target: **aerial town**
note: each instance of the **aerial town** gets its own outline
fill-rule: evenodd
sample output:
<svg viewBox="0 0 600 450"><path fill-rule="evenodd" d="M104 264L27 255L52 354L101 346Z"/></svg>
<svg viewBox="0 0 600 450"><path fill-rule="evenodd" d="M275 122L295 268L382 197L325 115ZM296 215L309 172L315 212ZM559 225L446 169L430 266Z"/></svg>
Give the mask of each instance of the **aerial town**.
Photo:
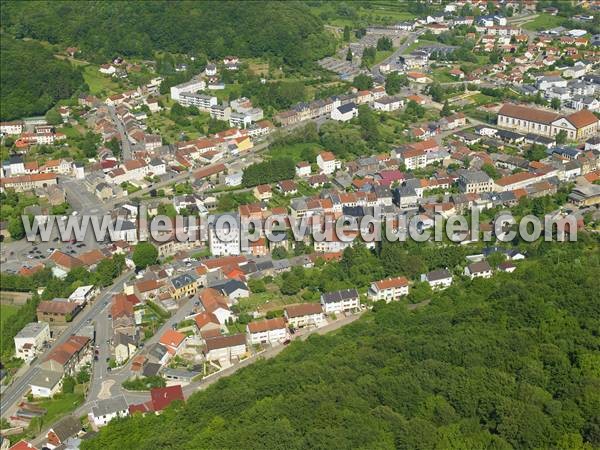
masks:
<svg viewBox="0 0 600 450"><path fill-rule="evenodd" d="M236 448L212 435L219 427L239 427L239 434L251 415L285 414L257 404L289 395L276 381L272 392L250 392L252 405L226 410L242 391L227 384L256 379L287 363L291 385L300 377L293 365L316 371L330 359L337 364L349 347L326 353L319 347L341 345L335 339L353 339L348 329L374 351L370 357L358 344L348 366L365 357L365 364L386 364L378 347L430 355L425 339L414 341L387 331L372 343L368 338L392 325L414 331L418 325L447 320L454 327L473 316L492 314L483 305L472 310L441 310L472 292L491 302L532 282L522 302L542 292L534 287L555 273L565 273L594 306L566 318L567 305L554 317L566 327L591 333L600 318L598 233L600 231L600 1L489 0L403 2L303 2L308 6L257 2L247 14L309 14L319 31L306 31L303 44L253 42L231 46L231 27L221 37L192 50L154 41L125 24L113 36L123 40L120 52L86 34L80 41L68 34L91 17L75 5L67 30L48 31L30 17L30 8L13 1L3 5L0 215L1 263L1 449L159 448L151 446L151 436L133 443L162 419L175 429L175 415L203 408L214 399L225 399L211 416L202 417L201 433L168 448ZM456 442L468 442L464 448L593 448L600 446L598 411L589 398L564 399L574 393L557 382L520 388L545 412L522 410L538 426L549 413L561 435L541 431L529 442L524 428L511 437L498 425L478 443L461 430ZM445 415L473 420L444 385L422 387L423 405L397 408L385 393L367 394L378 381L368 370L357 382L365 394L380 398L363 427L406 428L415 440L416 416L438 430L456 423ZM587 362L563 377L587 376L588 384L576 390L599 387L597 333L595 347L580 334L562 337L551 321L533 326L546 342L536 354L557 352L554 360L530 363L525 357L501 373L535 383L568 359ZM391 218L394 231L408 231L403 219L416 223L420 234L460 214L475 222L479 232L457 232L437 243L372 242L352 231L350 240L332 236L320 241L312 235L323 223L374 216L378 225ZM554 243L552 248L517 237L501 239L509 231L494 222L502 211L519 219L546 217L578 243ZM218 218L233 217L236 234L252 221L283 218L275 239L223 239ZM340 438L340 448L372 448L387 440L373 431L372 440L362 442L338 422L330 431ZM79 236L72 226L90 217L105 218L108 231L99 238L89 229ZM34 66L60 81L61 88L16 85L31 70L31 85L39 82ZM271 429L237 448L275 448ZM285 448L331 447L339 441L298 441ZM539 315L525 304L496 321L510 327L512 314ZM167 217L167 227L149 234L144 222L155 217ZM441 439L395 448L455 448ZM464 367L484 357L465 344ZM516 330L511 344L497 344L526 352ZM413 386L390 387L390 395L404 396ZM275 421L295 436L303 426ZM296 224L307 220L309 230L296 237ZM178 239L178 232L198 232L199 239ZM132 416L161 416L144 425ZM191 423L181 423L181 439L193 428ZM60 8L49 7L48 18L61 16ZM323 421L330 409L313 406ZM22 53L24 60L13 67L12 58ZM490 374L490 383L510 383ZM246 8L242 1L221 8ZM124 438L129 423L139 427Z"/></svg>

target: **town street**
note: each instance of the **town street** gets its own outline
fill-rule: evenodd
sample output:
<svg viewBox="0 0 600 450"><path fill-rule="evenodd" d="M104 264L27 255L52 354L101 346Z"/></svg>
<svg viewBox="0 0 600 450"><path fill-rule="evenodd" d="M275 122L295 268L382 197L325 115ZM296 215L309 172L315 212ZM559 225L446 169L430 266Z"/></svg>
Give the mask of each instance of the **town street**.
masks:
<svg viewBox="0 0 600 450"><path fill-rule="evenodd" d="M69 325L44 353L40 354L23 375L12 383L3 394L0 404L1 416L8 417L12 412L12 407L19 402L29 389L29 382L37 373L40 369L39 366L51 352L59 345L65 342L72 335L76 335L82 327L94 321L96 329L105 328L110 329L111 325L108 320L107 314L101 314L107 307L113 294L122 290L125 282L134 272L128 271L118 277L111 287L107 288L101 295L76 316Z"/></svg>

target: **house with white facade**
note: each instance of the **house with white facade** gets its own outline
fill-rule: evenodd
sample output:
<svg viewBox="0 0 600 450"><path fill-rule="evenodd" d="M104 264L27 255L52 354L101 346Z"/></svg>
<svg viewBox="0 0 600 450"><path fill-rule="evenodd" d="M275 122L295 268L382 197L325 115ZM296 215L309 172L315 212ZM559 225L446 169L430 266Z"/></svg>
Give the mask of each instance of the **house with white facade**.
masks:
<svg viewBox="0 0 600 450"><path fill-rule="evenodd" d="M472 279L478 278L490 278L492 275L492 271L491 267L487 261L483 260L482 261L476 262L468 265L464 270L464 275L468 276Z"/></svg>
<svg viewBox="0 0 600 450"><path fill-rule="evenodd" d="M336 159L335 155L331 152L327 151L323 151L318 155L316 160L322 174L328 175L332 174L342 166L340 160Z"/></svg>
<svg viewBox="0 0 600 450"><path fill-rule="evenodd" d="M323 310L326 314L339 313L356 310L360 308L360 298L357 289L346 289L344 290L336 291L322 294L320 302Z"/></svg>
<svg viewBox="0 0 600 450"><path fill-rule="evenodd" d="M107 425L112 420L118 417L125 417L129 416L128 404L124 396L119 396L97 401L95 405L90 412L89 417L96 427L101 427Z"/></svg>
<svg viewBox="0 0 600 450"><path fill-rule="evenodd" d="M63 373L62 371L49 370L45 369L40 369L30 382L31 395L35 398L51 398L55 395L61 392L62 387Z"/></svg>
<svg viewBox="0 0 600 450"><path fill-rule="evenodd" d="M377 281L372 283L371 284L367 294L369 299L373 301L385 300L387 302L400 299L400 297L408 295L409 291L409 287L408 280L404 277L397 277Z"/></svg>
<svg viewBox="0 0 600 450"><path fill-rule="evenodd" d="M326 322L322 306L317 303L305 303L307 304L302 304L287 306L284 310L285 317L290 327L295 328L301 328L307 326L314 326L318 327L324 325Z"/></svg>
<svg viewBox="0 0 600 450"><path fill-rule="evenodd" d="M331 119L338 121L346 122L358 116L358 109L355 103L351 102L346 104L341 105L332 109L331 115Z"/></svg>
<svg viewBox="0 0 600 450"><path fill-rule="evenodd" d="M209 361L219 361L223 360L230 361L233 359L239 358L247 352L246 336L243 334L235 334L237 335L223 336L219 336L205 340L205 358Z"/></svg>
<svg viewBox="0 0 600 450"><path fill-rule="evenodd" d="M15 351L15 357L22 359L27 363L31 362L43 349L45 343L50 341L50 333L49 324L46 322L33 322L28 324L14 337Z"/></svg>
<svg viewBox="0 0 600 450"><path fill-rule="evenodd" d="M240 244L240 226L239 215L223 214L221 215L215 215L208 228L209 246L212 256L221 256L240 255L241 251Z"/></svg>
<svg viewBox="0 0 600 450"><path fill-rule="evenodd" d="M267 319L259 321L251 322L247 324L246 331L248 335L249 343L253 345L269 343L271 345L280 343L284 341L288 338L288 332L284 318L274 318L272 319Z"/></svg>
<svg viewBox="0 0 600 450"><path fill-rule="evenodd" d="M432 289L444 289L448 287L452 284L453 279L451 273L446 269L439 269L421 275L421 281L426 282L430 285Z"/></svg>

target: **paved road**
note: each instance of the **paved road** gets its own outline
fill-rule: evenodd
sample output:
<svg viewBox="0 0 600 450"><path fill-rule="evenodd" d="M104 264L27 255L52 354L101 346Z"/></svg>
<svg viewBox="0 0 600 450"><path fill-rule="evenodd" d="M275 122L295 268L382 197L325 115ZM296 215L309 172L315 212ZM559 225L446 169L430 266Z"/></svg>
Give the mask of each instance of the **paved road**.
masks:
<svg viewBox="0 0 600 450"><path fill-rule="evenodd" d="M101 312L106 309L106 302L109 301L115 291L121 292L124 282L132 275L133 271L127 271L117 278L112 286L104 291L91 305L89 305L79 314L75 318L65 330L45 352L39 356L22 376L14 381L5 391L0 402L1 417L7 417L12 412L12 408L25 394L29 389L29 383L34 376L38 373L40 364L54 348L63 343L73 334L77 334L80 329L92 321L96 321L96 327L106 327L109 325L101 320L102 316Z"/></svg>
<svg viewBox="0 0 600 450"><path fill-rule="evenodd" d="M379 63L373 66L371 73L374 79L382 84L385 80L385 76L379 71L379 66L388 63L393 63L397 62L399 56L411 45L412 45L422 32L421 30L417 32L411 32L407 37L406 41L397 48L390 56Z"/></svg>
<svg viewBox="0 0 600 450"><path fill-rule="evenodd" d="M108 110L113 122L115 123L119 132L121 136L122 158L124 160L128 160L132 159L133 155L131 144L127 136L127 132L124 125L121 120L117 117L116 112L114 106L108 106Z"/></svg>

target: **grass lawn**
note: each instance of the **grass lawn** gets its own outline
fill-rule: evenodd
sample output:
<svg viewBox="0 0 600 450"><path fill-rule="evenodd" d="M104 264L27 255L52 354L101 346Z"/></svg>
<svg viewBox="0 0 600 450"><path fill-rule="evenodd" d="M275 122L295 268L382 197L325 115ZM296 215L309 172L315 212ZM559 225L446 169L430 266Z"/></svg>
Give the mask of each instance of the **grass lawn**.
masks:
<svg viewBox="0 0 600 450"><path fill-rule="evenodd" d="M388 50L386 51L377 51L375 56L374 65L378 64L393 54L394 50Z"/></svg>
<svg viewBox="0 0 600 450"><path fill-rule="evenodd" d="M404 54L408 54L417 49L421 47L430 45L435 44L440 44L436 41L431 41L424 39L419 39L407 47L402 53Z"/></svg>
<svg viewBox="0 0 600 450"><path fill-rule="evenodd" d="M107 96L116 93L119 88L117 84L108 76L103 74L98 71L98 66L92 65L88 65L83 70L83 77L90 89L91 94L97 96L104 92Z"/></svg>
<svg viewBox="0 0 600 450"><path fill-rule="evenodd" d="M440 83L455 82L460 81L453 77L449 74L449 69L447 68L441 68L439 69L434 69L432 72L432 77L434 81L436 81Z"/></svg>
<svg viewBox="0 0 600 450"><path fill-rule="evenodd" d="M282 309L287 305L306 302L299 295L285 296L279 293L278 288L274 285L269 285L267 292L251 294L249 298L240 298L238 304L241 312L246 312L259 311L264 312Z"/></svg>
<svg viewBox="0 0 600 450"><path fill-rule="evenodd" d="M312 162L318 153L324 149L320 144L312 143L298 143L296 144L274 147L270 148L268 152L270 156L275 158L288 157L292 159L296 162L304 161L308 159ZM308 158L311 150L313 154L313 158Z"/></svg>
<svg viewBox="0 0 600 450"><path fill-rule="evenodd" d="M16 315L20 308L19 306L0 304L0 330L2 330L5 323L9 323L8 322L12 316ZM4 335L1 332L0 335Z"/></svg>
<svg viewBox="0 0 600 450"><path fill-rule="evenodd" d="M549 14L541 13L533 20L529 22L524 23L521 27L528 30L537 31L545 30L557 27L563 24L567 20L563 17L557 16L553 16Z"/></svg>
<svg viewBox="0 0 600 450"><path fill-rule="evenodd" d="M61 394L52 399L43 400L34 403L41 407L47 409L47 414L43 418L43 423L48 425L54 423L60 418L75 410L78 407L84 403L84 395L80 393L71 393L67 394Z"/></svg>

